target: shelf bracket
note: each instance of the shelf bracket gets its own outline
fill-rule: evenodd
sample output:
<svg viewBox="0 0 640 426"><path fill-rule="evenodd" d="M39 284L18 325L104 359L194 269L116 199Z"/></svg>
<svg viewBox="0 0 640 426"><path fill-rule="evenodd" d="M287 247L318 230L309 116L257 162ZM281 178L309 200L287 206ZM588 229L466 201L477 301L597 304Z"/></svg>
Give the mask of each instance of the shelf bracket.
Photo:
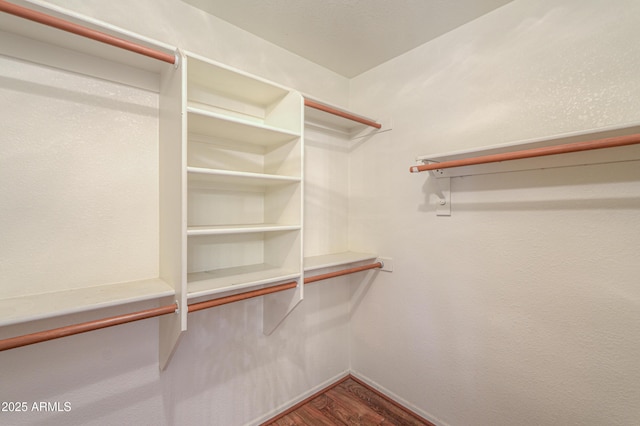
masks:
<svg viewBox="0 0 640 426"><path fill-rule="evenodd" d="M393 258L379 257L375 260L382 264L382 267L379 269L382 271L389 272L393 272Z"/></svg>
<svg viewBox="0 0 640 426"><path fill-rule="evenodd" d="M451 216L451 194L450 187L451 177L441 177L443 171L440 169L434 169L436 170L430 171L430 175L433 177L437 187L439 188L437 193L438 199L436 207L436 216Z"/></svg>
<svg viewBox="0 0 640 426"><path fill-rule="evenodd" d="M263 307L263 333L270 336L275 330L293 310L303 299L303 291L302 278L300 278L298 284L295 288L280 292L266 295L262 297Z"/></svg>

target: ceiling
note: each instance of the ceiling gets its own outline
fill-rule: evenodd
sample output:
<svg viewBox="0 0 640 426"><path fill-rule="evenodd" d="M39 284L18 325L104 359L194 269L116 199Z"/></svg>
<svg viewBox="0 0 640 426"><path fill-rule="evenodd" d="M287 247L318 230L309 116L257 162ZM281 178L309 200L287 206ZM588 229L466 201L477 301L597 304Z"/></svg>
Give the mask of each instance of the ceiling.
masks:
<svg viewBox="0 0 640 426"><path fill-rule="evenodd" d="M346 77L351 78L416 47L503 5L512 0L232 0L182 0L232 24Z"/></svg>

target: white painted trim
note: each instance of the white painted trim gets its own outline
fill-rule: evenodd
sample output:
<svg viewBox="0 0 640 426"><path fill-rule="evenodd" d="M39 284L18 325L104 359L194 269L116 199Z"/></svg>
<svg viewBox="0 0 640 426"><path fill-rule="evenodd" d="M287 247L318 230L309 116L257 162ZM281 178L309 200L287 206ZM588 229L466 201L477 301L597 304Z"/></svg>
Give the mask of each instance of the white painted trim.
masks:
<svg viewBox="0 0 640 426"><path fill-rule="evenodd" d="M358 372L351 370L350 374L357 379L361 381L409 410L438 426L451 426L451 425L422 410L398 395Z"/></svg>
<svg viewBox="0 0 640 426"><path fill-rule="evenodd" d="M436 425L441 426L452 426L419 408L398 395L358 372L353 370L345 370L345 371L322 383L281 405L275 409L260 417L245 424L244 426L258 426L272 419L288 410L316 393L330 387L350 375L357 379L409 410Z"/></svg>
<svg viewBox="0 0 640 426"><path fill-rule="evenodd" d="M343 379L350 374L350 370L345 370L345 371L312 388L311 389L281 405L275 409L256 419L245 424L244 426L257 426L275 417L320 391Z"/></svg>

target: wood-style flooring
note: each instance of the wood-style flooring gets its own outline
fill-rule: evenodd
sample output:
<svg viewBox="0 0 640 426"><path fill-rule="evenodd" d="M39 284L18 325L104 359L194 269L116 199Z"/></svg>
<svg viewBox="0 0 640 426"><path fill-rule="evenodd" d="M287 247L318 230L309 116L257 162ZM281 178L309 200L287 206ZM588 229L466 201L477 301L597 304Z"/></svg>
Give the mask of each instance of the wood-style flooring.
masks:
<svg viewBox="0 0 640 426"><path fill-rule="evenodd" d="M435 426L431 423L422 419L402 408L397 404L367 386L353 377L349 376L345 379L317 394L282 415L263 425L264 426L288 426L311 425L325 426L346 425L375 425L388 426L392 425L423 426Z"/></svg>

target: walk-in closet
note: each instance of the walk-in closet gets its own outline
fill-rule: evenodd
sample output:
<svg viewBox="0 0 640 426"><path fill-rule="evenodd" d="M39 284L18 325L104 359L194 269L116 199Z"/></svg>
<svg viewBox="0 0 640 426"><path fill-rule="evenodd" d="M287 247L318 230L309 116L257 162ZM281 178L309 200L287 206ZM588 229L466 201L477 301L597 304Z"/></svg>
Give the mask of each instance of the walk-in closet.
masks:
<svg viewBox="0 0 640 426"><path fill-rule="evenodd" d="M640 418L640 95L640 2L629 0L342 1L174 0L0 0L0 425L102 425L127 424L245 426L272 425L637 425Z"/></svg>

